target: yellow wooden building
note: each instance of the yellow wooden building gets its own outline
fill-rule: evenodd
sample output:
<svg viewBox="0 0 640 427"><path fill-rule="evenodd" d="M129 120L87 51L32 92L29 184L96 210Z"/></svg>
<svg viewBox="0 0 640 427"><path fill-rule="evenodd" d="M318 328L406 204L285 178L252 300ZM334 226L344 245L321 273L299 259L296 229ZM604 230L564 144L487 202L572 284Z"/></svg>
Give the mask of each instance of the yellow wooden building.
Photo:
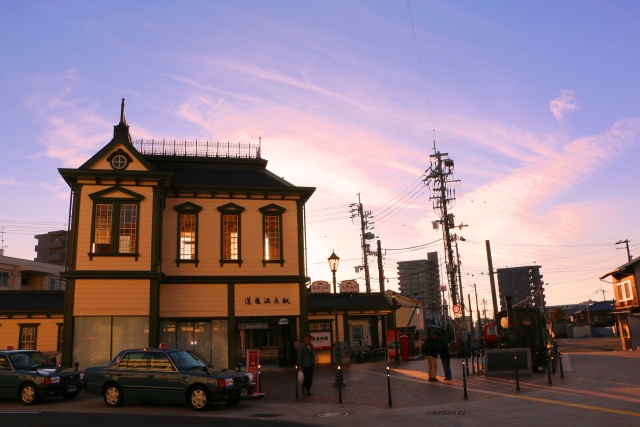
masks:
<svg viewBox="0 0 640 427"><path fill-rule="evenodd" d="M0 255L0 349L12 348L17 349L38 349L55 358L58 363L63 327L64 303L64 282L61 277L64 267L46 263Z"/></svg>
<svg viewBox="0 0 640 427"><path fill-rule="evenodd" d="M62 364L68 367L77 362L85 366L105 363L123 348L156 346L161 343L197 351L219 368L231 367L244 360L246 349L259 349L262 363L291 364L293 359L293 343L307 327L306 301L305 204L316 188L297 187L267 170L267 161L261 157L260 144L132 140L125 118L123 99L119 124L114 127L113 139L78 169L58 169L71 189L70 233L68 257Z"/></svg>

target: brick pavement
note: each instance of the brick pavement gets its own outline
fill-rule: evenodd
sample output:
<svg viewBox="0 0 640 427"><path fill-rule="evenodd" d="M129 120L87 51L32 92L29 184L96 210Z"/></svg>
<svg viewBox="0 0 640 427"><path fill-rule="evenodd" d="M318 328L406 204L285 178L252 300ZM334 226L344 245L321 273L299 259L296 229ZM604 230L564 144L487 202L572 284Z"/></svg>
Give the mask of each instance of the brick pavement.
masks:
<svg viewBox="0 0 640 427"><path fill-rule="evenodd" d="M479 426L496 424L531 426L543 424L623 426L640 424L640 352L595 352L568 354L563 356L564 380L557 371L549 385L547 373L520 375L520 392L517 392L513 376L490 377L471 373L467 379L467 399L465 399L462 377L462 359L452 359L453 381L426 382L426 361L422 360L389 365L392 405L390 407L387 383L387 365L383 363L348 365L343 370L346 386L342 390L342 404L338 404L338 389L334 387L335 369L323 365L316 368L313 388L314 396L295 395L296 382L294 369L266 367L261 374L263 397L245 400L237 406L215 405L209 412L197 413L184 404L159 404L144 402L128 402L122 408L107 408L100 396L82 394L75 400L50 399L35 407L25 407L13 400L0 400L0 413L17 411L62 412L178 414L186 416L214 418L223 416L259 420L266 419L305 423L311 425L338 426L345 423L370 424L376 426L420 425L449 426ZM439 378L443 374L439 365Z"/></svg>

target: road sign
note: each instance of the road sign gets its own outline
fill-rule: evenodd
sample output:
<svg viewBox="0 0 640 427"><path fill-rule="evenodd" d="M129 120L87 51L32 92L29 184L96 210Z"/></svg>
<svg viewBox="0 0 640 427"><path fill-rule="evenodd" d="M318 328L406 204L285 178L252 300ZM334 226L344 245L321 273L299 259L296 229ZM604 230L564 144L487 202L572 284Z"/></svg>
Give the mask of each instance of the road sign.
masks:
<svg viewBox="0 0 640 427"><path fill-rule="evenodd" d="M456 319L461 317L461 310L460 305L455 305L452 307L454 318L456 318Z"/></svg>

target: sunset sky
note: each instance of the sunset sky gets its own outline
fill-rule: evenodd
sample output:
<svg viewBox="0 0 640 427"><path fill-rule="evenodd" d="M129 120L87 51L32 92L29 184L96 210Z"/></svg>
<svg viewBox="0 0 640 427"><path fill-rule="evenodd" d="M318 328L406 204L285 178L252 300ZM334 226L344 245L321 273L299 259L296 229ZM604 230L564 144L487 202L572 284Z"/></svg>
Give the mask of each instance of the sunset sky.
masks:
<svg viewBox="0 0 640 427"><path fill-rule="evenodd" d="M0 89L4 100L1 117L0 228L5 255L33 260L36 234L67 228L70 190L56 169L78 167L108 142L119 119L121 98L126 98L126 116L133 138L261 143L268 169L295 185L318 188L307 205L308 272L312 280L332 280L327 260L333 249L341 259L337 281L357 279L364 291L364 276L354 268L362 264L359 219L352 219L350 205L361 201L365 211L371 211L375 240L381 240L387 289L397 289L397 261L423 259L434 250L444 263L442 233L431 226L437 218L424 180L435 147L455 161L455 203L451 207L458 229L463 291L466 299L476 283L479 301L491 301L485 240L490 240L494 268L539 265L544 276L547 306L613 298L613 287L597 278L627 262L626 239L634 256L640 255L640 2L635 0L461 1L400 0L148 1L34 0L0 2ZM377 257L370 257L372 290L379 290Z"/></svg>

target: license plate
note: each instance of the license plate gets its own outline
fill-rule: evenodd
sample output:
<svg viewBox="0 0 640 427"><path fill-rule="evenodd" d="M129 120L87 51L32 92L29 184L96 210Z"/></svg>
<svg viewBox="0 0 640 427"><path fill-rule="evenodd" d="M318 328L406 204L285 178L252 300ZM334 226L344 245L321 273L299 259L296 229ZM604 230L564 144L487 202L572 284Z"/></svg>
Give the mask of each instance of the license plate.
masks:
<svg viewBox="0 0 640 427"><path fill-rule="evenodd" d="M67 386L67 392L75 392L76 390L76 386L74 385L69 385L71 386Z"/></svg>
<svg viewBox="0 0 640 427"><path fill-rule="evenodd" d="M241 392L241 396L247 396L248 392L246 389L243 389Z"/></svg>

